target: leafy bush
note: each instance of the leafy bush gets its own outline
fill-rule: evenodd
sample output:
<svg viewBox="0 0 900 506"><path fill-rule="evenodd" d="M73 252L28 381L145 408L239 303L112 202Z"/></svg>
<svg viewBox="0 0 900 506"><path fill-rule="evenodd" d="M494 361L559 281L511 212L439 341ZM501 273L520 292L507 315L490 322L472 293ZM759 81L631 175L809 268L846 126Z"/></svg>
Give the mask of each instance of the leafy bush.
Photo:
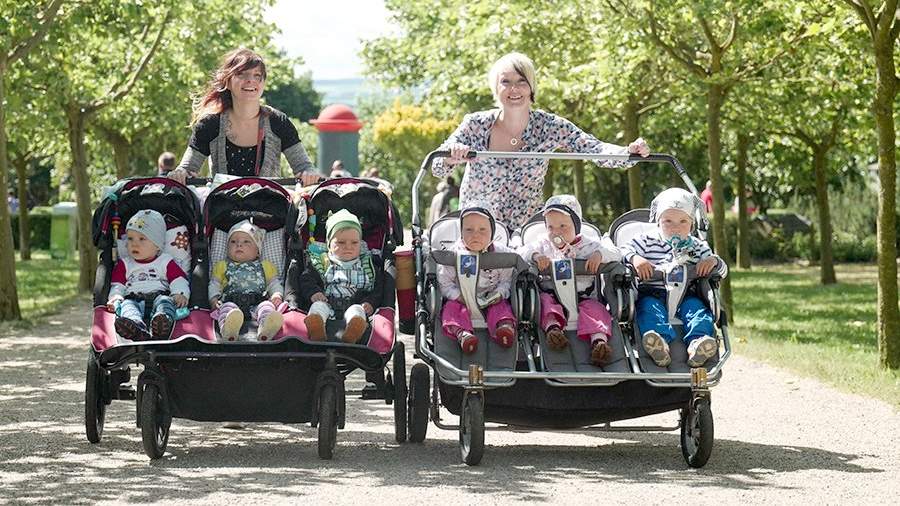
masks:
<svg viewBox="0 0 900 506"><path fill-rule="evenodd" d="M51 209L48 207L34 207L29 214L29 222L31 230L30 239L30 245L32 250L41 249L45 250L49 249L50 237ZM17 251L19 248L19 216L16 214L11 216L12 220L12 228L14 247Z"/></svg>

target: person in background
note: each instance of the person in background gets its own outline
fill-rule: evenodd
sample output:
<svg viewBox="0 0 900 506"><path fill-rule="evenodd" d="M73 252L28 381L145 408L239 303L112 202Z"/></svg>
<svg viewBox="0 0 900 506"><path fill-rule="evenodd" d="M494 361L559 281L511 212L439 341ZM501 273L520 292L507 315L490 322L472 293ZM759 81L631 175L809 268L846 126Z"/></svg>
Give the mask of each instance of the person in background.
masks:
<svg viewBox="0 0 900 506"><path fill-rule="evenodd" d="M333 163L331 168L330 177L333 178L352 177L350 173L345 169L342 160L336 159Z"/></svg>
<svg viewBox="0 0 900 506"><path fill-rule="evenodd" d="M700 198L703 203L704 203L706 212L708 213L712 213L713 199L713 195L711 189L712 185L711 181L707 180L705 188L701 193Z"/></svg>
<svg viewBox="0 0 900 506"><path fill-rule="evenodd" d="M167 176L171 171L175 169L177 161L176 156L174 153L166 151L159 156L157 165L158 171L158 176Z"/></svg>
<svg viewBox="0 0 900 506"><path fill-rule="evenodd" d="M8 193L7 202L10 214L12 215L18 213L20 204L19 199L16 198L14 191L10 190Z"/></svg>

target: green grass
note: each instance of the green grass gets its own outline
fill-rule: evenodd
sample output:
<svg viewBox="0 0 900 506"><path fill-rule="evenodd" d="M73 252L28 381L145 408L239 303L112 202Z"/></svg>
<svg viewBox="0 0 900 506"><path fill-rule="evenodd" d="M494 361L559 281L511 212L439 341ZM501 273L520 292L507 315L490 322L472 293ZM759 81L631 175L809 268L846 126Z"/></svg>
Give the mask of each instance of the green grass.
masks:
<svg viewBox="0 0 900 506"><path fill-rule="evenodd" d="M750 271L732 271L736 319L729 331L736 351L803 375L817 378L842 390L881 399L900 408L900 372L879 369L876 336L876 291L877 269L875 265L845 264L836 267L839 284L828 286L820 285L818 267L783 265L757 267Z"/></svg>
<svg viewBox="0 0 900 506"><path fill-rule="evenodd" d="M16 322L5 322L0 325L0 336L4 328L30 326L36 323L43 316L55 313L60 305L69 301L78 295L77 289L78 275L78 263L76 259L59 260L51 259L47 251L33 251L31 261L20 261L17 256L16 267L17 289L23 321Z"/></svg>

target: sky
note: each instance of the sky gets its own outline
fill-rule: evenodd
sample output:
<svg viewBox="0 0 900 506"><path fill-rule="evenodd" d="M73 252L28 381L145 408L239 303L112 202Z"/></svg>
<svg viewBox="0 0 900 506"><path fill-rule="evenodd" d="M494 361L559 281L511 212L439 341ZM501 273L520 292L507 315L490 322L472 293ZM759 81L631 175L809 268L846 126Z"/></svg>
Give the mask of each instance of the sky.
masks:
<svg viewBox="0 0 900 506"><path fill-rule="evenodd" d="M289 56L301 56L306 63L300 70L311 70L315 80L361 77L363 68L357 52L362 48L360 41L396 32L396 28L389 22L389 16L382 0L279 0L265 12L267 20L275 23L283 32L274 37L275 45L285 49Z"/></svg>

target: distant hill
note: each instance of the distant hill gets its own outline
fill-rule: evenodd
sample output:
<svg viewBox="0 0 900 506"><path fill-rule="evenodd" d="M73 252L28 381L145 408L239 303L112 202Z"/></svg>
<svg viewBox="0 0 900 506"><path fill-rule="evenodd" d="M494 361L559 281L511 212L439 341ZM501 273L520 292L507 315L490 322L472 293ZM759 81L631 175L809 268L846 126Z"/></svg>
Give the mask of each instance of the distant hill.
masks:
<svg viewBox="0 0 900 506"><path fill-rule="evenodd" d="M344 103L352 108L356 106L359 97L380 96L387 94L395 94L383 88L377 84L362 78L348 78L345 79L314 80L313 84L315 89L320 92L324 93L323 102L323 106L335 103Z"/></svg>

